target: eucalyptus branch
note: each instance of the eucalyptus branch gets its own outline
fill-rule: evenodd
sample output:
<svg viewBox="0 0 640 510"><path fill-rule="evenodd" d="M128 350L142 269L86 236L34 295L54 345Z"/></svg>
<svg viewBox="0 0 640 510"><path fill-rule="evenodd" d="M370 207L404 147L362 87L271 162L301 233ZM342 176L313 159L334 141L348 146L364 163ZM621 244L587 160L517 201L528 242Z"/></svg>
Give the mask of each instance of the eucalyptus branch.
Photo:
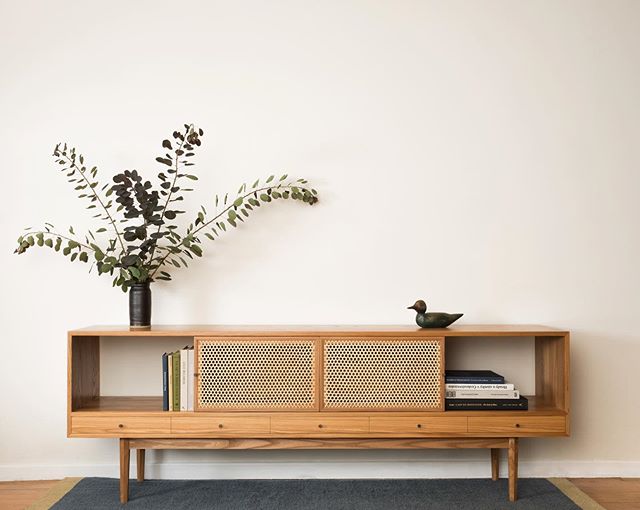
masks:
<svg viewBox="0 0 640 510"><path fill-rule="evenodd" d="M89 189L104 211L108 218L108 219L112 226L121 246L123 253L126 249L122 237L117 227L114 219L98 194L92 184L87 178L85 174L86 170L83 171L80 167L78 167L74 159L71 159L64 150L61 154L74 169L79 173L87 185Z"/></svg>
<svg viewBox="0 0 640 510"><path fill-rule="evenodd" d="M317 201L315 190L309 189L299 185L305 180L299 180L282 184L277 184L254 189L242 195L238 195L236 199L212 218L206 221L201 219L201 225L193 230L188 230L186 240L195 240L198 233L216 223L233 209L234 210L241 206L250 197L257 197L264 193L273 193L273 190L282 190L297 193L302 190L302 196L306 196L311 206ZM151 280L162 267L170 256L176 254L169 250L163 257L159 259L157 266L149 275ZM236 215L234 217L226 220L235 227L235 218L242 218ZM271 201L270 195L267 195L263 201ZM201 212L198 218L205 218ZM240 189L247 188L244 184ZM191 247L192 251L199 253ZM257 198L253 199L257 202Z"/></svg>
<svg viewBox="0 0 640 510"><path fill-rule="evenodd" d="M188 267L188 261L201 256L204 237L214 240L249 217L250 213L264 204L280 199L291 199L313 205L318 201L317 192L306 186L306 179L288 180L285 174L276 181L273 174L264 181L256 180L250 188L244 183L231 200L226 194L221 201L215 197L215 209L211 218L203 206L194 221L184 231L172 221L183 212L173 205L183 200L184 192L193 190L182 186L182 178L197 181L197 177L186 170L195 164L191 160L200 144L203 131L185 123L183 129L173 132L173 140L165 139L162 144L164 154L155 159L167 169L158 173L156 183L146 180L136 169L120 171L113 178L113 182L98 188L97 167L86 169L83 155L76 152L75 148L57 145L53 154L69 182L73 183L80 199L86 198L90 203L87 209L103 208L93 217L108 222L96 229L95 234L108 232L108 242L102 247L97 244L96 238L90 230L84 238L85 242L78 241L72 227L65 235L57 233L53 225L45 222L42 230L29 228L19 237L15 253L22 254L34 246L46 246L67 256L73 261L89 262L89 255L93 257L99 274L109 274L114 277L112 283L126 292L132 285L159 280L170 280L169 268L171 264L177 268ZM112 210L111 194L118 206ZM118 223L128 223L119 230Z"/></svg>
<svg viewBox="0 0 640 510"><path fill-rule="evenodd" d="M54 238L59 238L75 244L88 250L92 251L96 251L93 247L77 240L64 235L59 234L53 231L26 231L21 237L22 240L18 242L27 242L32 247L35 243L28 242L29 236L38 236L42 235L44 237L46 236ZM19 251L16 248L15 252Z"/></svg>

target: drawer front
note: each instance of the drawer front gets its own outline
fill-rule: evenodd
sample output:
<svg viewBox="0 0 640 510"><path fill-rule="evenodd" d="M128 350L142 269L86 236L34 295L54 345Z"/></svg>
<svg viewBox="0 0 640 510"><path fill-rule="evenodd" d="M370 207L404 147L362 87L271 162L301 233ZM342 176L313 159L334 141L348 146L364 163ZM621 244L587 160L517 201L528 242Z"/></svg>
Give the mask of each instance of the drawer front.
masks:
<svg viewBox="0 0 640 510"><path fill-rule="evenodd" d="M400 411L405 410L438 411L443 409L443 370L444 338L438 337L417 339L400 338L378 339L355 339L351 338L325 340L323 347L323 409L335 411Z"/></svg>
<svg viewBox="0 0 640 510"><path fill-rule="evenodd" d="M311 339L217 337L213 338L196 337L196 411L301 411L318 410L317 363L316 341Z"/></svg>
<svg viewBox="0 0 640 510"><path fill-rule="evenodd" d="M467 432L467 417L425 417L421 416L409 417L404 416L402 417L371 417L370 422L370 432L374 433L417 436L435 434L463 434Z"/></svg>
<svg viewBox="0 0 640 510"><path fill-rule="evenodd" d="M268 435L270 431L270 418L267 416L214 416L206 415L204 416L177 416L171 418L171 433L176 434L203 437L246 436L257 437L261 435Z"/></svg>
<svg viewBox="0 0 640 510"><path fill-rule="evenodd" d="M126 417L108 416L73 416L71 419L71 434L117 437L125 437L155 435L170 433L171 426L169 417L160 417L130 416Z"/></svg>
<svg viewBox="0 0 640 510"><path fill-rule="evenodd" d="M301 416L281 417L272 417L271 422L271 431L272 435L285 434L308 435L354 434L369 433L369 417L348 417L322 416L312 417L314 418Z"/></svg>
<svg viewBox="0 0 640 510"><path fill-rule="evenodd" d="M566 421L564 416L524 416L504 417L493 416L491 417L469 417L468 421L469 433L498 433L518 435L539 435L549 434L547 435L561 434L565 433Z"/></svg>

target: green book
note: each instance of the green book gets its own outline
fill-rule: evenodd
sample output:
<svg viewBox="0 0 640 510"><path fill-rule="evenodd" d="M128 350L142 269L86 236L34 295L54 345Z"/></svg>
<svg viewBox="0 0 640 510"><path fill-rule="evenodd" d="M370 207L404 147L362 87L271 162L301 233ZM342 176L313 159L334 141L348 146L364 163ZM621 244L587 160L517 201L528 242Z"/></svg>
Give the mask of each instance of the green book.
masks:
<svg viewBox="0 0 640 510"><path fill-rule="evenodd" d="M173 411L180 411L180 351L175 351L172 356L173 370Z"/></svg>

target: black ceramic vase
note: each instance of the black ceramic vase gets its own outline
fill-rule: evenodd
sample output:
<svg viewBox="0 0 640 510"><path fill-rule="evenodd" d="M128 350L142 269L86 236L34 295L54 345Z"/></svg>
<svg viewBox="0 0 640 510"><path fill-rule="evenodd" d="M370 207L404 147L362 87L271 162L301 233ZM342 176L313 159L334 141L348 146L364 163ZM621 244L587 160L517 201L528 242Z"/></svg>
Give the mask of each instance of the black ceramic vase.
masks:
<svg viewBox="0 0 640 510"><path fill-rule="evenodd" d="M130 326L133 328L149 328L151 323L151 309L152 299L150 286L150 282L146 282L144 283L136 283L131 286L129 292L129 304Z"/></svg>

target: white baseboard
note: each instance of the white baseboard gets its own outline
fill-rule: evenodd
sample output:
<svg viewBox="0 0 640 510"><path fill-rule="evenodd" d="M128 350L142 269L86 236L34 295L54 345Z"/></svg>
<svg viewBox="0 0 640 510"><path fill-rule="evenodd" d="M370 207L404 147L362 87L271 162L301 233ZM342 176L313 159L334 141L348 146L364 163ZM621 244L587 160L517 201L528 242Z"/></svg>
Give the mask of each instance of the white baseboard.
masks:
<svg viewBox="0 0 640 510"><path fill-rule="evenodd" d="M146 477L161 479L227 479L368 478L482 478L491 475L488 461L459 461L345 462L314 462L212 462L182 463L178 462L146 463ZM519 463L519 477L640 477L640 461L560 461L546 462L542 461ZM60 479L66 477L119 477L119 468L117 464L87 465L41 465L15 464L11 465L0 465L0 480L23 480ZM507 463L501 462L501 476L506 476ZM135 461L132 460L131 476L135 477Z"/></svg>

